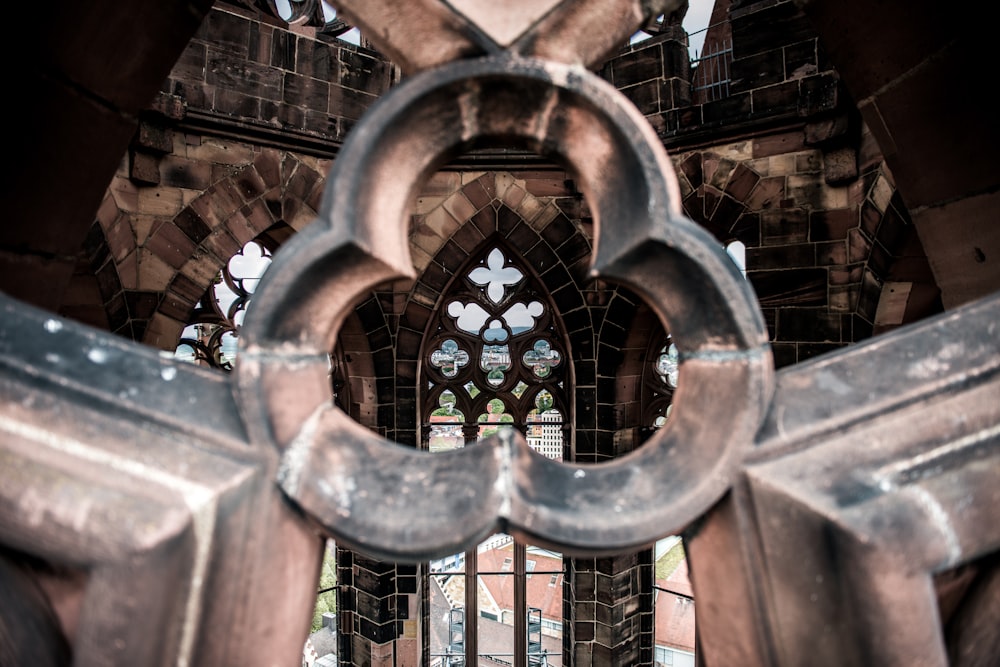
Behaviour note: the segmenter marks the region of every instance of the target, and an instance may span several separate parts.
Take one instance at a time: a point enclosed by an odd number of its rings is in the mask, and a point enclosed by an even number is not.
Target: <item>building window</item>
[[[468,446],[506,427],[520,430],[533,450],[556,461],[567,457],[569,424],[566,351],[559,321],[544,290],[512,251],[494,244],[458,274],[442,300],[442,305],[425,338],[421,382],[422,445],[433,453]],[[510,535],[496,534],[471,551],[428,563],[429,619],[426,636],[432,667],[491,664],[527,667],[562,665],[562,589],[563,559],[559,553],[515,541]]]
[[[665,426],[671,414],[673,397],[678,385],[680,364],[679,352],[670,335],[665,333],[662,338],[654,339],[648,349],[647,359],[651,360],[643,373],[644,392],[645,396],[643,414],[644,425],[648,433]]]
[[[649,433],[666,425],[670,417],[674,395],[678,386],[681,360],[679,352],[669,333],[662,333],[661,337],[651,339],[651,343],[647,351],[647,358],[651,360],[650,366],[643,370],[644,384],[644,395],[643,424]],[[726,253],[746,279],[746,246],[736,239],[725,246]]]

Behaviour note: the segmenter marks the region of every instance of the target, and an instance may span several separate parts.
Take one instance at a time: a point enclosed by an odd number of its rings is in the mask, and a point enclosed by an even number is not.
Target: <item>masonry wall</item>
[[[280,21],[235,5],[221,3],[210,14],[161,88],[163,95],[179,97],[186,107],[185,114],[192,123],[198,117],[209,116],[214,125],[225,119],[249,133],[254,132],[278,142],[313,142],[329,151],[330,143],[342,140],[360,116],[398,77],[398,70],[378,53],[337,39],[324,36],[309,28],[289,26]]]
[[[882,155],[791,2],[735,3],[731,21],[734,43],[732,98],[693,105],[684,34],[671,30],[623,51],[600,71],[644,112],[672,155],[686,214],[725,244],[736,239],[747,245],[747,277],[761,301],[778,367],[799,362],[936,311],[941,306],[926,260]],[[211,13],[147,111],[97,214],[62,313],[169,351],[222,265],[249,240],[280,228],[291,234],[315,219],[336,149],[361,114],[398,77],[393,66],[375,52],[284,26],[222,2]],[[418,376],[420,340],[448,279],[487,238],[498,234],[523,253],[552,295],[566,328],[574,366],[574,454],[581,463],[609,460],[639,447],[650,427],[642,385],[649,363],[649,341],[663,335],[662,326],[629,290],[587,278],[595,223],[569,176],[561,168],[516,165],[488,172],[447,170],[434,177],[416,202],[411,227],[411,250],[419,281],[380,286],[362,300],[352,317],[347,343],[355,418],[400,443],[418,444]],[[580,664],[632,664],[651,644],[650,558],[637,553],[609,559],[581,559],[571,562],[565,652]],[[420,608],[416,571],[341,552],[341,651],[346,664],[377,664],[414,657],[414,616]],[[893,302],[895,288],[923,296]]]
[[[877,146],[830,66],[805,17],[789,2],[733,2],[729,25],[711,30],[707,40],[733,36],[727,96],[708,102],[690,86],[695,77],[686,58],[686,36],[670,25],[660,34],[626,48],[602,68],[601,75],[621,90],[644,113],[670,152],[681,189],[684,213],[710,231],[724,245],[737,240],[746,246],[746,271],[767,320],[776,367],[797,363],[940,310],[940,295],[911,221]],[[650,336],[637,341],[635,330],[658,329],[624,298],[617,303],[615,322],[629,322],[627,327],[610,326],[602,331],[606,353],[598,355],[596,394],[598,419],[594,434],[596,460],[621,455],[640,445],[649,434],[651,413],[644,413],[643,378],[648,375]],[[652,625],[638,619],[652,612],[650,599],[635,583],[652,565],[624,556],[615,559],[574,563],[577,580],[601,582],[609,589],[596,598],[615,601],[600,618],[594,615],[579,585],[574,654],[579,664],[636,664],[639,647],[652,645]],[[636,631],[647,638],[633,647],[630,641]]]
[[[387,91],[397,75],[395,68],[375,52],[301,28],[295,31],[275,20],[221,2],[210,13],[165,82],[153,105],[142,114],[137,132],[109,188],[81,253],[61,314],[161,347],[170,349],[212,277],[243,244],[279,222],[298,228],[315,218],[328,166],[345,134],[378,95]]]

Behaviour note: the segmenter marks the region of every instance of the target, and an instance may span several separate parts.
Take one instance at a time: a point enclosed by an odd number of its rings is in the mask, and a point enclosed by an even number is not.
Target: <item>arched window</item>
[[[658,541],[653,548],[653,600],[654,622],[653,633],[655,666],[668,665],[691,667],[695,666],[695,606],[682,539],[678,536],[669,536]],[[669,333],[663,333],[661,337],[652,339],[647,352],[648,364],[643,373],[647,398],[644,413],[644,425],[650,433],[669,422],[674,394],[678,387],[680,363],[678,350]],[[744,244],[738,240],[726,245],[726,252],[746,278],[746,257]]]
[[[247,309],[260,278],[271,262],[273,248],[269,247],[261,240],[255,239],[248,242],[222,267],[213,283],[199,301],[189,323],[184,330],[175,352],[177,358],[225,370],[232,370],[236,355],[238,333]]]
[[[647,356],[652,360],[649,368],[644,369],[645,387],[649,396],[644,413],[644,426],[651,430],[664,426],[670,415],[674,393],[678,385],[679,371],[679,352],[670,335],[666,334],[661,340],[654,341]]]
[[[502,428],[520,429],[535,452],[560,461],[570,452],[569,360],[558,318],[545,292],[514,252],[494,243],[455,277],[425,335],[421,367],[422,446],[433,452],[468,446]],[[515,541],[510,535],[497,534],[473,550],[428,564],[429,617],[425,634],[432,666],[477,665],[483,661],[520,666],[561,665],[564,568],[561,554]]]
[[[674,666],[695,667],[695,621],[694,600],[687,565],[683,542],[680,536],[668,536],[656,542],[651,553],[653,623],[651,638],[653,642],[653,667]],[[645,395],[643,417],[646,434],[650,433],[669,424],[675,392],[678,388],[680,376],[680,357],[678,349],[669,333],[659,330],[650,340],[646,353],[646,362],[643,372]]]
[[[643,375],[646,394],[643,415],[644,427],[650,432],[665,425],[670,416],[674,394],[678,386],[680,362],[678,350],[669,333],[663,333],[660,339],[652,339],[646,355],[651,361],[650,366],[644,369]],[[742,242],[735,240],[725,246],[726,252],[738,268],[746,279],[746,248]]]
[[[230,372],[235,362],[239,332],[259,282],[272,260],[272,255],[291,231],[286,225],[278,225],[249,241],[225,263],[195,307],[175,349],[174,357],[181,360]],[[331,380],[334,400],[347,412],[350,405],[349,387],[341,344],[338,340],[331,354]]]
[[[195,307],[188,324],[182,332],[174,353],[175,358],[228,372],[233,370],[237,354],[237,341],[246,314],[261,278],[270,264],[278,243],[273,237],[267,233],[248,242],[226,262]],[[304,661],[308,656],[320,657],[337,649],[337,595],[336,544],[331,538],[326,544],[310,635],[304,647]],[[334,400],[343,407],[351,403],[339,341],[331,356],[331,386]]]

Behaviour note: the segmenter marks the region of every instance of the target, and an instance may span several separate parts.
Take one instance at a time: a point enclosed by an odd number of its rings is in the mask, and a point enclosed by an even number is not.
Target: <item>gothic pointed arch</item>
[[[909,214],[896,188],[894,177],[882,160],[859,161],[852,175],[831,182],[824,165],[837,163],[819,147],[799,143],[792,154],[773,141],[758,143],[739,141],[705,150],[696,150],[674,156],[685,214],[713,234],[724,245],[738,240],[746,247],[746,273],[766,314],[776,317],[771,331],[776,363],[779,367],[802,361],[941,311],[941,293]],[[784,140],[792,141],[796,135],[785,135]]]
[[[131,181],[128,170],[120,170],[106,192],[86,241],[85,256],[81,254],[73,281],[72,299],[63,304],[62,311],[83,321],[165,350],[173,348],[197,303],[228,260],[253,239],[285,229],[286,237],[316,219],[327,166],[324,161],[270,148],[233,147],[228,151],[201,150],[199,157],[171,156],[184,165],[186,179],[176,175],[156,185]]]
[[[158,326],[149,328],[144,342],[161,346],[166,345],[164,328],[174,329],[170,320],[183,322],[186,315],[225,262],[247,243],[280,223],[292,233],[316,218],[325,175],[290,154],[277,155],[262,151],[253,162],[212,185],[175,215],[172,220],[158,226],[143,245],[143,249],[174,268],[157,312]],[[188,248],[181,258],[173,259],[177,248]]]
[[[420,439],[417,417],[418,371],[425,331],[450,282],[489,238],[497,238],[519,252],[562,316],[569,349],[582,350],[587,360],[594,353],[591,312],[585,300],[589,256],[591,249],[589,229],[563,212],[553,197],[536,197],[514,173],[488,171],[462,184],[453,174],[441,173],[435,176],[433,194],[418,199],[410,231],[410,248],[415,268],[421,273],[415,283],[401,288],[407,290],[406,301],[399,316],[396,343],[396,404],[406,406],[397,413],[409,417],[408,423],[398,423],[396,441],[416,446]],[[588,377],[593,377],[592,362],[587,362]]]
[[[174,357],[225,372],[233,370],[236,359],[237,342],[245,315],[251,305],[255,291],[275,252],[295,232],[288,225],[277,223],[246,243],[224,263],[194,307],[176,345]],[[374,411],[367,408],[363,398],[373,393],[363,383],[374,378],[371,341],[376,339],[380,327],[372,325],[371,314],[366,301],[346,316],[341,332],[330,355],[330,385],[333,401],[360,423],[375,428]],[[367,317],[367,325],[362,325],[361,316]],[[380,322],[385,329],[384,316]],[[359,399],[354,400],[352,390]]]
[[[567,386],[572,374],[566,336],[557,311],[544,286],[521,255],[502,237],[495,235],[485,240],[453,277],[444,290],[435,314],[429,321],[423,339],[420,368],[422,396],[420,405],[422,441],[426,447],[436,432],[463,431],[462,444],[478,439],[495,419],[503,419],[528,433],[544,419],[568,433],[569,425],[565,418],[573,403]],[[568,447],[570,438],[562,438]],[[560,450],[557,458],[565,458]]]

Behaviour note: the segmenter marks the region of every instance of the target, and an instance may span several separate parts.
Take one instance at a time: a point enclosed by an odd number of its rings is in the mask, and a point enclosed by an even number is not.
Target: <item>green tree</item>
[[[318,588],[320,592],[317,596],[317,600],[313,616],[311,632],[319,630],[322,626],[323,613],[336,612],[336,577],[335,548],[332,542],[329,542],[325,551]]]
[[[655,568],[655,577],[657,581],[667,579],[677,568],[684,559],[685,554],[682,542],[678,541],[670,550],[665,553],[656,561]]]

